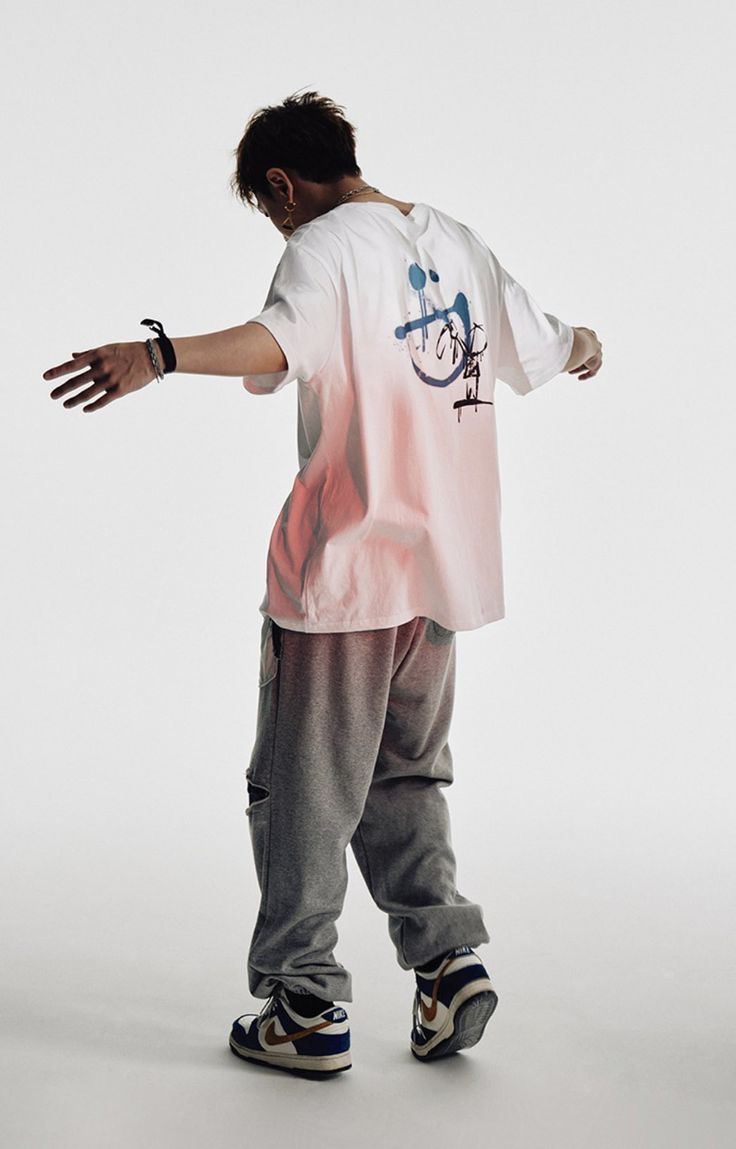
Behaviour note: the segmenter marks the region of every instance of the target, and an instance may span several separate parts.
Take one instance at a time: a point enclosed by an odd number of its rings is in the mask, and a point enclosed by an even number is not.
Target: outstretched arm
[[[144,340],[105,345],[82,352],[72,353],[72,359],[44,371],[43,378],[47,381],[85,369],[50,392],[50,398],[59,399],[75,390],[79,393],[64,400],[64,407],[70,408],[85,403],[84,412],[98,410],[114,400],[140,389],[157,378]],[[224,376],[243,376],[283,372],[287,368],[287,362],[280,346],[269,330],[259,322],[249,321],[244,324],[209,334],[171,339],[177,360],[176,373]]]
[[[269,330],[260,323],[248,321],[244,324],[212,334],[172,339],[177,361],[177,373],[188,374],[209,374],[227,376],[240,376],[283,372],[287,367],[287,362],[280,346]]]

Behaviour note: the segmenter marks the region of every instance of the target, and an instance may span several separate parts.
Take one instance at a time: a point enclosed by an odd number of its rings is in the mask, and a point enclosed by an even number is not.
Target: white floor
[[[375,1146],[435,1145],[608,1149],[718,1149],[733,1146],[736,1134],[733,979],[726,924],[717,915],[718,892],[680,882],[674,898],[672,875],[662,874],[662,888],[636,888],[636,882],[599,866],[567,874],[559,854],[544,869],[519,854],[512,869],[458,883],[484,903],[492,942],[481,949],[500,1001],[480,1044],[435,1064],[420,1064],[408,1051],[413,979],[396,965],[382,914],[372,905],[351,856],[350,881],[337,956],[353,972],[354,1000],[349,1006],[354,1067],[330,1080],[316,1082],[247,1064],[230,1053],[226,1040],[233,1017],[262,1005],[244,991],[244,956],[252,923],[249,912],[231,908],[254,897],[248,856],[219,890],[196,867],[202,844],[195,839],[162,883],[167,847],[161,847],[155,884],[145,882],[147,848],[127,852],[127,875],[98,842],[93,855],[80,846],[56,874],[25,872],[14,909],[25,929],[7,934],[3,987],[1,1144],[7,1149],[103,1147],[216,1147],[276,1144]]]

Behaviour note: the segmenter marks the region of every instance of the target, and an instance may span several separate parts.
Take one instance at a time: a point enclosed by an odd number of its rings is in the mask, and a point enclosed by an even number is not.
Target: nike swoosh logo
[[[298,1039],[306,1037],[334,1023],[330,1020],[324,1020],[311,1027],[287,1034],[277,1034],[275,1028],[275,1021],[272,1019],[264,1034],[264,1041],[267,1046],[275,1046],[280,1044],[292,1042]]]
[[[439,988],[441,980],[447,967],[454,958],[455,954],[447,959],[440,968],[433,984],[431,1004],[427,1006],[422,997],[421,1002],[421,1011],[423,1016],[426,1021],[431,1021],[435,1018],[437,1011]]]

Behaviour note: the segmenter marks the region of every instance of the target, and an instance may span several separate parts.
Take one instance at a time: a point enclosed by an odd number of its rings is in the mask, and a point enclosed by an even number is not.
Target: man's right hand
[[[577,374],[579,379],[587,379],[596,375],[602,364],[602,345],[593,329],[582,327],[574,327],[575,337],[573,346],[568,363],[572,363],[576,366],[566,366],[564,370],[572,374]]]

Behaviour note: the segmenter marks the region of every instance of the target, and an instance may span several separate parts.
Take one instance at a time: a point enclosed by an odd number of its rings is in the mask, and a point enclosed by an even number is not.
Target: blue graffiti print
[[[459,423],[462,407],[473,405],[477,409],[479,404],[493,405],[492,401],[478,399],[478,387],[480,372],[480,362],[487,347],[487,340],[481,349],[473,347],[476,331],[483,331],[482,325],[471,322],[469,303],[465,294],[459,291],[452,306],[448,308],[439,308],[432,305],[426,295],[427,274],[419,264],[412,262],[407,273],[410,285],[417,294],[420,312],[419,317],[395,328],[395,337],[405,340],[410,332],[416,330],[421,333],[421,351],[426,352],[428,340],[428,328],[432,323],[443,322],[433,349],[437,360],[442,360],[447,346],[451,349],[452,370],[445,377],[429,375],[416,361],[410,349],[410,355],[414,371],[425,384],[437,387],[447,387],[461,375],[467,380],[464,399],[453,402],[453,409],[457,410]],[[439,276],[435,270],[429,269],[429,277],[432,282],[439,282]],[[453,313],[458,318],[462,327],[461,332],[452,317]]]

